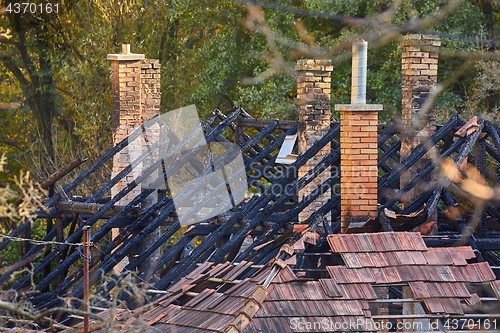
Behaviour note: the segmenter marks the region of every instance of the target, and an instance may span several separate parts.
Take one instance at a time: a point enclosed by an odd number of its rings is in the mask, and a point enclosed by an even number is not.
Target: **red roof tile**
[[[372,253],[368,253],[368,254],[371,258],[376,268],[377,267],[387,267],[391,265],[387,260],[385,253],[381,252],[370,252]]]
[[[426,308],[428,312],[433,313],[445,313],[445,310],[443,306],[438,298],[428,298],[423,300],[424,307]]]
[[[343,295],[340,290],[338,285],[337,285],[333,279],[319,279],[320,284],[325,292],[325,294],[329,296],[330,297],[342,297]]]
[[[327,270],[329,274],[336,282],[340,284],[345,283],[349,283],[349,281],[345,273],[347,270],[347,268],[343,266],[327,266]]]
[[[460,299],[456,298],[440,298],[441,304],[442,304],[446,314],[462,314],[464,313],[460,302]]]
[[[352,254],[357,256],[357,259],[361,266],[364,267],[375,267],[375,265],[371,258],[371,253],[359,253],[355,254]]]
[[[415,264],[416,265],[426,265],[427,263],[427,261],[423,253],[425,252],[416,251],[412,251],[408,253],[410,253],[413,261]]]
[[[402,265],[411,265],[415,264],[411,255],[409,251],[396,251],[398,252],[394,252]]]
[[[359,262],[357,253],[342,253],[341,256],[345,263],[347,267],[352,268],[358,268],[363,267],[361,263]]]
[[[438,259],[438,261],[440,264],[441,265],[453,265],[453,260],[446,248],[433,248],[435,249],[430,249],[427,251],[433,251]]]
[[[457,246],[459,247],[454,247],[455,251],[459,252],[463,259],[468,260],[476,258],[476,256],[473,249],[469,246]]]
[[[479,262],[477,263],[470,264],[467,266],[473,267],[480,278],[480,281],[477,282],[490,281],[497,279],[496,278],[496,277],[488,262]]]
[[[375,282],[375,283],[380,284],[385,284],[390,282],[388,281],[387,277],[386,277],[382,268],[372,268],[371,271],[373,278],[374,276]]]
[[[377,296],[371,284],[365,283],[360,283],[356,284],[352,283],[354,284],[349,284],[339,285],[342,291],[343,299],[365,300],[376,299]]]
[[[481,302],[481,300],[477,294],[476,293],[472,293],[470,297],[464,299],[468,306],[473,306]]]
[[[281,269],[274,279],[273,278],[273,283],[283,283],[292,281],[297,280],[297,277],[293,271],[289,266],[284,267],[286,268]]]
[[[423,252],[422,253],[428,265],[441,265],[440,261],[436,254],[435,250],[433,248],[429,248],[427,251]]]
[[[467,265],[467,262],[463,257],[461,253],[461,251],[457,251],[456,249],[452,248],[448,248],[446,249],[453,261],[453,264],[456,266]]]
[[[408,283],[410,288],[411,289],[413,294],[416,299],[422,299],[431,298],[431,296],[427,287],[427,286],[424,282],[420,281],[413,281],[415,282],[410,282]]]
[[[327,237],[330,246],[333,252],[341,253],[352,252],[350,253],[363,252],[376,252],[399,251],[426,251],[427,248],[420,234],[418,233],[408,233],[380,232],[382,233],[340,234],[332,234]]]
[[[493,290],[493,291],[498,299],[500,299],[500,280],[494,280],[496,281],[491,281],[490,284]]]
[[[254,263],[250,262],[242,261],[237,265],[233,265],[233,268],[222,277],[223,280],[230,280],[237,279],[239,275],[240,275]]]

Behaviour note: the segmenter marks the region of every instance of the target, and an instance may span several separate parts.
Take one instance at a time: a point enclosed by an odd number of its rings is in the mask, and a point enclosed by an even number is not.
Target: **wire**
[[[0,238],[8,239],[12,241],[23,242],[29,242],[35,245],[60,245],[77,246],[81,246],[85,244],[81,243],[71,243],[65,242],[47,241],[43,241],[24,238],[8,236],[6,235],[0,234]]]

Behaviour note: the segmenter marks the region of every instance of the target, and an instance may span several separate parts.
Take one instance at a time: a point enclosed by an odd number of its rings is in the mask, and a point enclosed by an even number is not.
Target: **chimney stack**
[[[378,136],[378,111],[382,110],[383,106],[379,104],[366,104],[367,42],[363,41],[355,41],[353,45],[351,104],[347,105],[335,105],[335,109],[340,111],[341,130],[340,135],[341,163],[341,232],[346,233],[349,227],[354,227],[355,223],[364,222],[370,218],[378,217],[377,202],[377,185],[378,170],[377,166],[378,154],[377,140]]]
[[[112,90],[112,113],[113,145],[117,144],[127,137],[146,121],[160,114],[160,64],[158,59],[145,59],[144,54],[134,54],[130,52],[130,44],[122,44],[122,54],[108,54],[107,59],[111,61]],[[112,177],[114,177],[131,163],[144,148],[142,140],[135,140],[129,143],[128,147],[123,149],[113,157]],[[135,179],[141,171],[142,164],[139,165],[112,188],[111,193],[113,197]],[[118,205],[126,205],[141,193],[141,183],[119,201]],[[145,209],[158,200],[154,191],[143,203]],[[156,260],[155,256],[159,256],[159,252],[145,261],[140,270],[146,269],[152,264],[151,260]],[[156,236],[153,232],[142,246],[146,246],[159,235],[159,229]],[[113,238],[119,234],[119,229],[112,229]],[[123,269],[124,263],[116,269],[118,273]],[[141,251],[140,247],[137,252]]]
[[[401,141],[400,157],[402,159],[408,156],[419,145],[425,142],[436,131],[436,112],[434,107],[430,108],[426,114],[422,114],[422,108],[432,90],[437,85],[438,61],[438,56],[437,49],[441,44],[437,36],[416,34],[411,34],[404,37],[402,44],[403,48],[402,59],[402,122],[405,128],[411,128],[416,132],[413,136],[403,133]],[[428,158],[424,158],[407,171],[400,176],[400,187],[403,188],[408,182],[414,174],[418,173]],[[404,196],[403,200],[403,204],[407,204],[413,200],[419,193],[414,189]]]
[[[331,74],[333,67],[330,60],[317,60],[304,59],[298,60],[295,69],[297,72],[297,102],[299,127],[298,134],[298,143],[299,153],[302,154],[330,130],[331,116],[331,106],[330,102],[331,86]],[[304,222],[316,211],[331,198],[331,191],[322,194],[299,214],[299,222]],[[298,170],[298,177],[301,178],[311,170],[327,155],[331,153],[331,145],[327,145]],[[306,197],[331,176],[330,168],[328,168],[310,183],[303,188],[299,193],[300,198]],[[329,213],[326,217],[329,223],[331,221],[331,217]]]

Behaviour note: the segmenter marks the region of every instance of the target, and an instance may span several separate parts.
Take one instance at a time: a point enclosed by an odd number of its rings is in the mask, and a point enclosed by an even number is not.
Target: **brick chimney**
[[[400,152],[401,159],[407,157],[419,144],[424,143],[436,131],[436,113],[435,108],[431,108],[424,116],[422,113],[422,108],[431,91],[437,85],[438,61],[438,54],[436,48],[442,45],[438,37],[429,35],[411,34],[404,37],[402,44],[403,48],[402,59],[402,120],[404,127],[408,129],[412,128],[416,132],[413,134],[403,133]],[[418,173],[425,163],[426,157],[422,159],[400,177],[400,187],[404,187],[414,174]],[[419,193],[418,189],[414,189],[404,196],[403,200],[403,204],[411,202]]]
[[[298,61],[295,69],[297,72],[297,101],[299,128],[298,133],[298,143],[299,153],[302,154],[330,130],[331,116],[330,94],[331,92],[331,74],[333,67],[330,60],[315,60],[303,59]],[[299,222],[304,222],[317,210],[331,198],[331,191],[329,190],[322,194],[299,214]],[[331,153],[331,145],[327,145],[298,170],[298,178],[303,177],[321,161],[323,157]],[[302,189],[299,193],[299,198],[301,199],[307,196],[331,176],[330,168],[326,168],[317,178]],[[329,213],[326,217],[330,223],[332,218]]]
[[[335,105],[335,109],[340,111],[341,130],[340,135],[341,163],[341,232],[346,234],[348,227],[354,227],[355,223],[364,222],[369,218],[374,218],[378,217],[377,202],[377,182],[378,170],[377,166],[378,152],[377,144],[378,132],[378,111],[382,110],[383,106],[379,104],[366,104],[367,41],[353,42],[352,79],[351,104],[345,105]]]
[[[121,54],[108,54],[107,59],[111,61],[112,89],[112,114],[113,144],[115,145],[120,142],[146,121],[160,114],[160,64],[158,59],[145,59],[145,55],[130,53],[130,44],[123,44]],[[124,149],[113,157],[112,178],[131,163],[134,158],[130,152],[135,148],[143,149],[140,147],[133,147],[140,144],[139,140],[129,143],[129,149]],[[111,193],[113,197],[129,183],[134,180],[140,170],[141,166],[137,166],[128,175],[112,188]],[[140,184],[118,202],[119,205],[126,205],[142,192]],[[154,191],[143,203],[144,209],[158,201]],[[158,253],[152,255],[149,260],[145,261],[141,270],[147,269],[154,263],[150,260],[156,260]],[[145,247],[160,234],[158,229],[158,235],[153,233],[141,247]],[[119,234],[119,229],[112,229],[113,238]],[[117,268],[118,273],[123,268],[124,262],[121,267]],[[136,252],[143,250],[138,248]]]

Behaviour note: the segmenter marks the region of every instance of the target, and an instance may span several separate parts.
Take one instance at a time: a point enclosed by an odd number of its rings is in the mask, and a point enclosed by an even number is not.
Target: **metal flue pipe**
[[[352,77],[351,100],[351,104],[366,104],[366,88],[367,66],[367,52],[368,42],[364,41],[354,41],[352,47]]]

